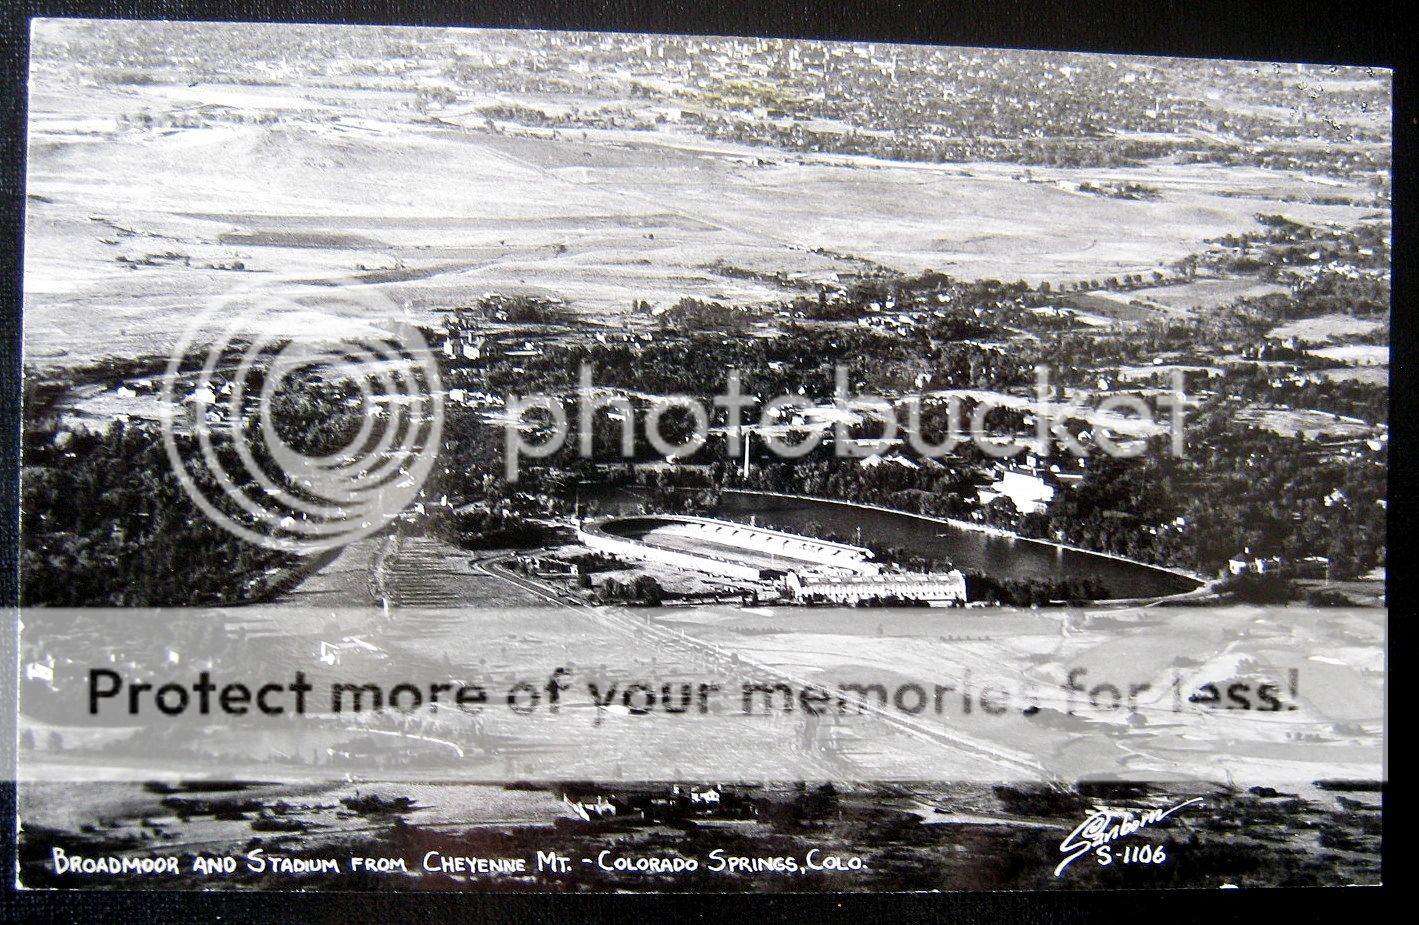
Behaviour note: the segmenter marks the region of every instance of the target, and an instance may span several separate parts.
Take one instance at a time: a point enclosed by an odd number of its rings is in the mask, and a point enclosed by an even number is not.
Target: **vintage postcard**
[[[1378,884],[1386,771],[1386,552],[1391,240],[1391,72],[1370,67],[757,38],[448,28],[40,19],[31,28],[23,281],[24,376],[17,788],[19,887],[33,889],[627,892],[852,892],[1208,888]]]

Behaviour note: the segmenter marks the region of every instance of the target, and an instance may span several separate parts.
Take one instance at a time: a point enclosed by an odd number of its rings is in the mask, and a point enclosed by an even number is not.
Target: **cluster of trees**
[[[1173,355],[1173,362],[1203,366],[1218,365],[1222,378],[1209,380],[1201,373],[1189,372],[1185,381],[1190,392],[1207,391],[1278,407],[1313,410],[1356,417],[1378,425],[1388,420],[1388,389],[1385,384],[1318,375],[1336,365],[1333,361],[1299,352],[1265,339],[1265,333],[1296,310],[1296,301],[1290,296],[1277,295],[1247,300],[1194,321],[1144,322],[1125,334],[1060,333],[1038,352],[1026,351],[1022,359],[1050,363],[1052,383],[1088,389],[1096,387],[1101,372],[1115,367],[1147,365],[1160,355]],[[1283,359],[1294,364],[1297,372],[1254,361]],[[1233,352],[1244,359],[1218,362],[1215,354]],[[1383,333],[1364,340],[1384,339]]]
[[[1092,459],[1084,481],[1064,492],[1049,511],[1045,532],[1065,542],[1159,564],[1182,565],[1208,574],[1218,572],[1230,557],[1249,547],[1256,555],[1280,555],[1293,561],[1314,555],[1330,558],[1332,578],[1354,577],[1382,563],[1385,549],[1387,470],[1382,456],[1341,456],[1328,453],[1303,438],[1290,438],[1238,425],[1224,407],[1203,412],[1189,433],[1188,455],[1178,459],[1163,449],[1129,460],[1100,457]]]
[[[490,509],[478,508],[455,511],[441,507],[433,507],[425,517],[425,523],[432,534],[445,541],[465,549],[490,549],[525,548],[546,544],[552,538],[552,531],[541,523],[531,521],[521,514],[507,508]]]
[[[967,577],[968,598],[972,601],[983,601],[1010,606],[1042,606],[1057,602],[1080,604],[1090,601],[1107,599],[1113,595],[1106,584],[1094,576],[1079,577],[998,579],[979,573],[969,573]]]
[[[30,606],[177,606],[231,603],[260,599],[273,590],[287,571],[298,565],[298,558],[250,544],[218,527],[194,504],[173,473],[156,426],[115,424],[102,433],[33,427],[26,431],[21,505],[25,513],[21,562],[21,603]],[[222,498],[222,490],[201,470],[196,474],[207,498]],[[179,438],[187,459],[200,459],[200,449]]]
[[[752,280],[778,286],[787,289],[812,289],[813,284],[798,276],[783,270],[769,272],[737,266],[728,263],[721,258],[706,266],[707,269],[715,274],[731,278]]]
[[[854,376],[875,379],[893,371],[908,384],[917,365],[917,350],[895,338],[859,329],[829,331],[789,326],[783,338],[763,339],[688,332],[683,336],[665,337],[647,345],[605,344],[552,344],[538,357],[496,358],[481,367],[481,377],[487,390],[495,394],[570,393],[575,387],[582,362],[590,364],[596,386],[612,386],[656,394],[685,394],[707,398],[724,390],[728,370],[738,370],[746,393],[764,396],[793,393],[832,395],[834,364],[848,365]]]
[[[1287,578],[1278,574],[1263,574],[1248,573],[1229,577],[1221,586],[1220,590],[1243,602],[1262,605],[1279,605],[1288,603],[1299,596],[1295,585]],[[1326,605],[1330,599],[1322,595],[1307,599],[1309,603]]]
[[[668,594],[654,577],[647,575],[642,575],[626,582],[612,577],[605,578],[597,588],[598,598],[605,603],[624,603],[647,606],[658,606],[664,602]]]
[[[1158,199],[1160,195],[1159,191],[1156,187],[1146,184],[1131,182],[1107,183],[1096,184],[1091,182],[1084,182],[1079,185],[1079,191],[1106,197],[1128,200],[1145,200],[1150,201]]]
[[[663,327],[684,332],[707,331],[739,331],[747,328],[752,321],[762,317],[763,312],[740,306],[725,305],[716,301],[706,301],[691,297],[683,297],[660,315],[660,322]]]
[[[892,465],[864,467],[854,460],[836,458],[830,450],[822,449],[800,460],[785,460],[769,456],[755,462],[746,480],[732,467],[725,467],[723,474],[728,481],[727,486],[777,493],[797,494],[873,504],[914,513],[946,517],[958,517],[969,513],[976,488],[974,471],[968,466],[948,465],[940,469],[913,469]]]
[[[1372,423],[1385,423],[1389,416],[1389,388],[1384,384],[1339,378],[1335,379],[1308,377],[1298,381],[1289,377],[1278,380],[1266,366],[1238,366],[1226,368],[1217,389],[1235,399],[1243,399],[1274,407],[1304,409],[1357,418]]]

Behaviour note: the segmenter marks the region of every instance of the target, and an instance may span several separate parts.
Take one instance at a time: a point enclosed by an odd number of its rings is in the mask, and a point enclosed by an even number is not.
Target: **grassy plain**
[[[795,294],[768,283],[714,273],[712,263],[795,275],[809,285],[878,265],[910,273],[930,268],[962,277],[1065,281],[1147,272],[1200,249],[1207,238],[1256,228],[1254,215],[1315,192],[1305,176],[1278,171],[1160,164],[1134,169],[1022,169],[1010,165],[897,163],[862,157],[790,154],[705,140],[686,129],[557,131],[486,122],[471,106],[429,118],[410,110],[407,92],[392,90],[197,84],[162,77],[137,86],[74,76],[37,84],[31,97],[25,278],[25,349],[28,362],[62,367],[102,355],[129,356],[167,351],[191,315],[231,289],[291,278],[328,293],[329,283],[350,279],[375,288],[414,317],[473,302],[487,292],[532,292],[561,297],[586,318],[616,325],[635,299],[665,306],[684,296],[761,304]],[[1144,183],[1160,191],[1153,201],[1124,201],[1069,190],[1084,181]],[[1284,212],[1299,221],[1349,224],[1366,213],[1356,206],[1288,203]],[[192,127],[163,127],[163,116],[187,118]],[[1187,295],[1169,290],[1159,302]]]

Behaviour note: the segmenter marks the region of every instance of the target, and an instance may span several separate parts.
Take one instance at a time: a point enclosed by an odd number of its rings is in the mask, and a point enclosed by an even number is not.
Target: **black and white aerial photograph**
[[[843,893],[1207,889],[1379,885],[1386,781],[1387,583],[1393,72],[1365,66],[850,41],[548,30],[39,18],[30,21],[24,190],[16,840],[19,889],[533,893]]]

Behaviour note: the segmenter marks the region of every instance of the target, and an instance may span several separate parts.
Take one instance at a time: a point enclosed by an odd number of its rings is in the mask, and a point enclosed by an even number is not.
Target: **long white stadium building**
[[[787,592],[801,601],[849,604],[872,599],[894,598],[939,603],[960,603],[966,600],[965,578],[959,571],[937,574],[887,572],[864,547],[796,535],[767,528],[708,518],[666,514],[607,518],[578,524],[578,539],[589,548],[629,559],[661,564],[728,578],[755,581],[784,579]]]
[[[659,563],[732,578],[759,580],[780,577],[793,570],[810,570],[818,574],[841,575],[874,575],[883,572],[880,564],[870,561],[872,553],[866,548],[825,540],[809,538],[766,528],[707,518],[673,515],[651,515],[582,522],[578,529],[579,540],[590,548],[638,560]]]

